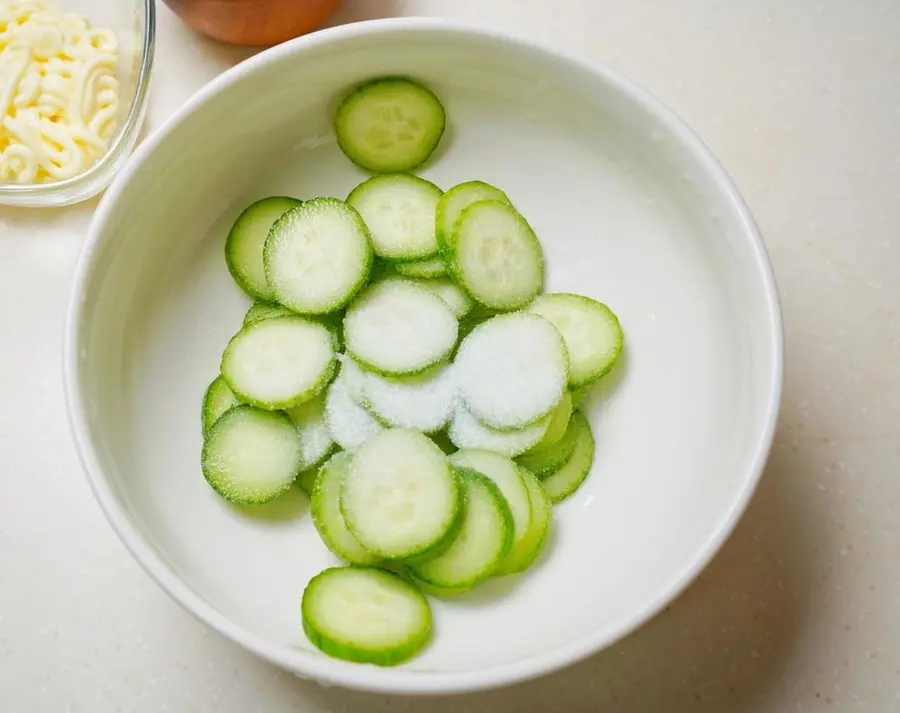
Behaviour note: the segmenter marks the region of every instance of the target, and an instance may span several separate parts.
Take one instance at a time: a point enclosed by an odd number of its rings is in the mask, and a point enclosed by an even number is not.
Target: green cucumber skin
[[[397,262],[395,265],[396,272],[405,277],[428,279],[445,276],[447,272],[446,266],[437,253],[435,257],[427,260],[408,262]]]
[[[229,408],[241,404],[223,377],[220,375],[210,383],[204,395],[202,410],[202,430],[204,435],[208,433],[217,420],[230,409],[223,410],[217,414],[216,404],[213,402],[224,396],[223,389],[227,389],[231,396],[231,404]]]
[[[541,554],[545,547],[552,521],[552,503],[538,478],[528,470],[520,467],[520,473],[528,489],[532,507],[531,511],[532,517],[531,527],[525,539],[531,544],[531,549],[524,548],[520,556],[513,561],[507,560],[504,565],[496,574],[500,575],[519,574],[528,570]],[[536,498],[541,498],[541,502],[535,502]]]
[[[410,179],[437,196],[442,196],[443,192],[440,187],[428,180],[407,172],[398,172],[396,173],[383,173],[372,177],[357,185],[348,195],[345,202],[351,207],[362,217],[362,210],[358,208],[355,202],[357,198],[369,190],[375,185],[399,179],[403,180]],[[376,241],[371,230],[369,230],[370,240],[375,256],[388,265],[394,266],[396,272],[403,274],[403,266],[410,266],[440,258],[440,248],[435,236],[435,248],[430,252],[419,254],[393,255],[382,255],[376,249]]]
[[[595,451],[595,440],[589,422],[580,411],[575,411],[572,418],[577,424],[579,431],[578,439],[575,450],[569,460],[558,470],[543,479],[542,483],[551,501],[555,504],[561,502],[572,495],[579,489],[590,473],[593,463]],[[569,468],[575,469],[573,476]]]
[[[416,565],[427,565],[429,560],[435,559],[438,555],[429,558],[423,563],[411,563],[410,567],[413,577],[436,592],[451,593],[462,593],[471,589],[495,574],[511,550],[514,540],[514,521],[511,509],[499,488],[491,479],[475,470],[468,468],[454,467],[454,471],[460,475],[457,477],[474,480],[488,491],[499,512],[504,524],[504,540],[491,565],[471,578],[465,581],[452,583],[437,581],[423,572],[424,567]],[[460,530],[463,523],[464,518],[460,518]]]
[[[288,401],[274,402],[267,402],[254,399],[248,395],[240,392],[228,379],[226,375],[227,370],[227,359],[232,342],[237,339],[246,331],[254,328],[263,321],[268,321],[272,319],[296,319],[306,321],[315,321],[296,315],[291,317],[272,317],[267,320],[261,320],[243,328],[233,336],[223,353],[220,368],[223,378],[237,398],[243,403],[265,410],[280,410],[293,407],[318,395],[329,385],[334,378],[337,367],[336,355],[332,353],[330,363],[317,383],[309,390],[301,394],[296,395]],[[332,334],[332,346],[334,346],[334,339]]]
[[[335,113],[333,123],[338,145],[347,158],[362,169],[376,174],[411,171],[423,165],[433,154],[438,147],[446,131],[446,111],[437,95],[420,82],[407,76],[391,75],[370,80],[356,86],[344,96]],[[373,163],[363,158],[352,148],[347,145],[346,138],[342,138],[341,120],[344,113],[352,108],[352,103],[364,99],[366,94],[385,85],[394,85],[401,82],[414,85],[428,94],[440,109],[441,117],[440,125],[434,136],[430,146],[423,150],[423,155],[417,160],[387,165]]]
[[[216,493],[230,502],[237,505],[253,506],[267,504],[289,490],[294,481],[287,483],[280,491],[271,493],[259,498],[251,498],[243,497],[227,490],[221,485],[210,471],[209,462],[209,451],[214,441],[215,428],[230,414],[236,414],[240,411],[252,409],[257,411],[261,411],[268,417],[282,420],[293,428],[293,424],[287,414],[281,411],[264,411],[251,405],[241,404],[229,410],[213,426],[204,442],[201,454],[201,467],[205,480]],[[296,470],[299,475],[299,456]]]
[[[328,496],[326,487],[340,488],[340,481],[328,484],[329,469],[340,468],[338,475],[340,479],[350,457],[346,452],[339,452],[326,461],[317,471],[314,483],[309,493],[311,500],[311,516],[315,527],[324,544],[334,555],[351,564],[363,566],[371,566],[379,563],[379,559],[365,550],[362,545],[352,539],[352,535],[344,522],[344,527],[349,536],[349,548],[342,548],[333,534],[330,519],[325,511],[327,504],[325,500]],[[338,508],[337,516],[343,517]],[[351,552],[355,548],[359,549]]]
[[[447,266],[448,273],[460,288],[464,291],[481,307],[499,312],[506,312],[522,309],[528,306],[543,290],[546,277],[546,267],[541,244],[539,239],[528,221],[509,203],[493,200],[486,200],[473,203],[462,212],[454,225],[450,239],[440,253]],[[470,211],[479,210],[483,204],[496,203],[504,205],[514,212],[530,234],[534,256],[538,263],[539,271],[539,277],[532,289],[524,296],[509,302],[500,302],[483,298],[476,294],[472,286],[468,285],[461,271],[457,257],[457,246],[458,240],[456,236],[461,225]]]
[[[422,650],[431,639],[433,628],[433,619],[430,605],[422,593],[406,579],[393,571],[376,567],[355,565],[347,565],[346,567],[366,571],[372,571],[396,578],[418,596],[421,600],[426,617],[425,626],[414,634],[403,644],[388,650],[374,651],[358,647],[349,642],[334,640],[317,627],[313,622],[309,612],[308,599],[314,595],[316,585],[331,572],[345,567],[334,567],[324,570],[312,578],[304,591],[301,607],[303,629],[310,642],[323,653],[332,657],[356,663],[366,663],[381,666],[394,666],[410,659]]]
[[[559,442],[545,448],[535,449],[517,458],[516,462],[542,480],[557,472],[571,457],[575,449],[579,431],[579,425],[570,416],[570,421],[562,438]]]
[[[624,335],[618,316],[605,304],[586,296],[573,293],[551,293],[539,296],[534,303],[529,306],[529,311],[543,315],[540,311],[540,301],[567,301],[579,303],[587,308],[603,314],[616,333],[616,340],[607,361],[597,368],[577,379],[574,375],[570,377],[569,389],[583,394],[585,389],[595,383],[608,374],[619,360],[624,346]],[[550,317],[544,317],[551,321]]]
[[[492,185],[482,181],[474,180],[458,184],[447,190],[438,205],[436,217],[436,235],[440,249],[440,254],[446,261],[448,254],[452,249],[452,229],[462,212],[458,213],[452,224],[448,225],[446,215],[447,205],[459,192],[473,189],[484,191],[486,195],[490,194],[493,198],[480,198],[485,201],[489,199],[503,201],[512,205],[508,197],[504,192]]]
[[[254,202],[242,211],[231,228],[225,242],[225,252],[227,268],[235,281],[244,292],[256,300],[272,302],[273,296],[270,289],[262,291],[254,287],[249,281],[240,266],[234,262],[232,255],[235,248],[235,243],[239,240],[242,233],[242,221],[252,218],[252,214],[265,203],[284,200],[285,212],[303,204],[301,200],[287,196],[271,196]]]
[[[322,205],[333,204],[339,204],[352,212],[359,228],[365,236],[368,247],[365,257],[365,263],[360,277],[341,299],[325,308],[319,309],[299,309],[291,305],[285,304],[273,288],[272,299],[296,314],[308,317],[326,317],[342,310],[349,304],[370,281],[375,258],[371,236],[363,219],[353,207],[336,198],[324,197],[309,200],[288,211],[277,220],[270,231],[270,238],[282,222],[290,220],[293,213],[300,210],[313,210]],[[270,239],[267,239],[264,251],[264,267],[268,280],[270,257]]]
[[[386,563],[404,566],[411,566],[428,560],[444,552],[453,542],[458,534],[463,522],[467,508],[467,491],[456,470],[447,463],[455,494],[456,508],[448,528],[441,537],[415,551],[406,553],[402,556],[396,556],[396,553],[387,552],[366,548],[374,555]],[[354,530],[353,517],[347,517],[347,511],[344,495],[342,490],[340,501],[340,509],[349,530],[353,536],[359,539],[358,530]],[[440,449],[432,441],[434,447]]]
[[[321,466],[322,465],[316,465],[300,473],[297,478],[297,483],[307,496],[312,496],[315,485]],[[327,454],[323,460],[323,462],[327,461],[331,454]]]

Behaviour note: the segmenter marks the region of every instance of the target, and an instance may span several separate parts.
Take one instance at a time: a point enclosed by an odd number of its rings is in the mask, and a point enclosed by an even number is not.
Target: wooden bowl
[[[226,43],[249,46],[271,46],[309,32],[317,28],[339,5],[340,0],[163,0],[184,22],[199,32]]]

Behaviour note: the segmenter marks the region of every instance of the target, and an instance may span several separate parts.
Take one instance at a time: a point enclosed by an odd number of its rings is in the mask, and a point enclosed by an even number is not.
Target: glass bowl
[[[156,13],[154,0],[50,0],[59,8],[85,16],[96,27],[110,28],[115,32],[119,43],[119,61],[117,71],[121,96],[121,108],[118,131],[107,152],[88,169],[80,174],[64,180],[37,184],[0,183],[0,205],[40,207],[62,206],[86,200],[106,188],[128,158],[136,142],[146,109],[146,99],[154,52]]]

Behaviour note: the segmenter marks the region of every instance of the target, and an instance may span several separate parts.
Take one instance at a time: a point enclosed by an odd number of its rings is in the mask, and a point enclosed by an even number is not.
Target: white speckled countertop
[[[7,713],[213,712],[232,713],[433,711],[474,712],[781,713],[900,709],[900,372],[894,365],[900,351],[900,4],[895,0],[756,0],[556,0],[347,0],[338,22],[390,15],[443,15],[497,26],[553,42],[606,63],[643,84],[670,105],[707,141],[738,183],[761,225],[780,283],[786,320],[787,362],[782,418],[770,464],[750,509],[726,547],[696,583],[660,617],[612,650],[559,674],[513,688],[438,702],[326,690],[262,663],[183,613],[133,562],[95,506],[68,436],[60,374],[62,322],[73,269],[95,201],[72,209],[38,212],[0,209],[0,309],[5,339],[0,355],[0,389],[7,406],[0,425],[4,496],[0,501],[0,709]],[[249,54],[197,38],[162,7],[148,127],[155,128],[206,80]]]

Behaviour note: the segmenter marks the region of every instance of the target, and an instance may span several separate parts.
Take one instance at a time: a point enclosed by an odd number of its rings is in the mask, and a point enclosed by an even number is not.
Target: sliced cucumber
[[[463,484],[466,492],[466,511],[458,533],[450,546],[442,553],[410,569],[416,579],[446,592],[463,592],[494,574],[510,552],[514,539],[514,521],[510,507],[495,483],[480,473],[468,468],[457,468],[456,472]]]
[[[519,429],[544,418],[556,408],[565,393],[568,374],[566,352],[560,335],[551,323],[539,316],[525,313],[514,313],[497,316],[476,327],[462,342],[455,360],[461,396],[468,410],[486,425],[496,429]]]
[[[557,471],[571,458],[577,442],[580,429],[577,421],[570,418],[568,426],[563,436],[557,443],[547,446],[539,446],[520,456],[516,461],[522,466],[526,468],[540,479],[545,478]]]
[[[368,226],[375,254],[384,260],[397,261],[419,261],[436,255],[439,250],[435,233],[435,210],[442,193],[440,188],[426,180],[413,175],[400,173],[372,177],[355,188],[348,196],[347,203],[357,210]]]
[[[334,441],[343,449],[352,452],[356,450],[370,438],[383,430],[383,426],[360,405],[355,401],[348,389],[344,368],[328,389],[326,397],[326,405],[325,416],[329,431]]]
[[[552,502],[556,503],[568,497],[576,491],[586,478],[592,468],[595,446],[594,440],[589,422],[580,412],[576,411],[572,416],[572,420],[577,430],[576,443],[573,453],[569,460],[557,471],[543,480],[543,486]]]
[[[498,310],[512,310],[526,306],[541,292],[544,276],[544,265],[541,245],[527,221],[509,204],[501,201],[489,200],[474,203],[464,210],[455,223],[446,256],[450,275],[480,304]]]
[[[436,148],[444,132],[445,124],[445,113],[440,101],[432,92],[420,84],[403,77],[388,77],[369,81],[359,86],[342,101],[336,112],[334,126],[339,146],[348,158],[362,168],[377,173],[409,171],[424,163]]]
[[[488,478],[497,486],[508,504],[512,517],[514,528],[513,543],[507,557],[497,565],[498,574],[513,570],[530,550],[531,544],[524,541],[531,527],[531,504],[528,489],[522,477],[522,470],[509,458],[492,451],[473,449],[464,449],[458,451],[450,457],[451,463],[455,466],[474,470]]]
[[[315,482],[311,495],[311,513],[314,525],[325,545],[337,556],[351,564],[371,565],[377,563],[377,558],[366,551],[348,529],[340,509],[340,496],[341,488],[351,456],[345,452],[340,452],[331,457],[321,468]]]
[[[334,373],[335,357],[331,332],[321,324],[296,316],[262,320],[242,329],[229,343],[222,357],[221,372],[229,386],[241,401],[266,409],[282,409],[296,405],[313,397],[326,386]]]
[[[522,429],[509,431],[502,431],[489,428],[468,412],[465,407],[458,404],[447,432],[452,443],[459,448],[471,448],[491,450],[513,458],[534,447],[542,438],[546,431],[551,417],[547,416],[543,419]]]
[[[541,441],[532,451],[542,450],[551,446],[559,442],[566,433],[574,406],[571,392],[567,390],[563,395],[562,399],[552,413],[551,420],[546,433]]]
[[[552,518],[552,504],[540,481],[531,473],[524,468],[520,468],[521,475],[528,489],[531,506],[531,516],[529,529],[525,536],[519,543],[516,549],[519,554],[518,558],[508,557],[504,562],[504,573],[511,574],[523,572],[530,567],[540,554],[546,542]]]
[[[563,337],[569,355],[570,365],[569,386],[573,389],[578,389],[597,380],[609,372],[622,351],[623,335],[617,316],[605,305],[585,296],[565,293],[555,293],[540,296],[529,306],[528,311],[542,316],[554,324]]]
[[[400,279],[386,279],[370,287],[348,309],[344,322],[344,334],[347,352],[357,361],[368,369],[389,376],[419,373],[445,359],[455,347],[458,331],[458,323],[452,311],[441,298],[409,281]]]
[[[396,573],[372,567],[349,566],[326,569],[311,579],[304,591],[302,601],[302,618],[304,630],[311,643],[329,656],[354,662],[388,666],[407,660],[424,648],[431,636],[432,614],[428,601],[415,587]]]
[[[314,488],[317,477],[319,473],[319,467],[315,467],[302,471],[297,477],[297,482],[300,488],[309,496],[311,496]]]
[[[210,429],[202,449],[202,470],[207,481],[218,494],[237,504],[256,505],[273,500],[289,488],[300,470],[301,448],[297,431],[285,413],[266,411],[244,404],[228,410]]]
[[[370,238],[365,223],[352,207],[335,198],[317,198],[293,209],[280,218],[272,227],[264,251],[265,275],[276,301],[296,312],[304,314],[323,314],[337,310],[348,304],[369,278],[373,256]]]
[[[366,372],[348,358],[344,364],[351,393],[358,393],[361,404],[381,422],[387,426],[415,430],[427,433],[436,432],[446,426],[452,416],[457,398],[457,388],[451,365],[443,364],[432,368],[421,374],[407,377],[384,377],[373,372]]]
[[[438,550],[455,536],[464,502],[459,483],[447,458],[433,442],[420,433],[399,429],[383,431],[369,439],[355,454],[344,478],[341,495],[341,508],[349,529],[366,550],[386,560],[404,560]]]
[[[278,304],[260,301],[256,301],[248,310],[244,317],[242,326],[246,327],[256,322],[273,317],[291,316],[296,313],[283,306]]]
[[[204,396],[202,410],[202,424],[203,434],[207,433],[214,423],[229,409],[239,404],[238,400],[223,378],[219,376],[209,384]]]
[[[453,228],[461,213],[473,203],[486,200],[492,200],[510,203],[509,199],[503,191],[489,184],[479,181],[469,181],[457,185],[448,190],[441,198],[436,209],[436,233],[441,249],[445,251],[451,247]]]
[[[445,429],[434,433],[429,434],[429,436],[432,440],[445,454],[450,455],[458,450],[456,446],[451,441]]]
[[[242,326],[246,327],[256,322],[275,317],[292,316],[297,316],[297,313],[281,305],[262,302],[256,302],[250,307],[245,315]],[[339,351],[343,349],[342,320],[344,315],[340,312],[323,315],[304,315],[307,319],[320,323],[327,327],[332,334],[335,350]]]
[[[449,278],[440,278],[416,279],[411,281],[435,294],[445,301],[453,311],[457,319],[461,319],[471,312],[475,305],[471,297]]]
[[[479,325],[498,314],[497,311],[488,309],[483,306],[476,303],[471,311],[464,317],[460,319],[459,334],[459,339],[462,340]]]
[[[325,417],[325,394],[321,394],[299,405],[286,409],[286,412],[296,427],[300,438],[302,458],[301,469],[306,470],[318,465],[327,457],[334,447],[334,441],[331,436]]]
[[[267,281],[263,261],[264,247],[271,227],[283,214],[302,203],[298,199],[287,197],[276,196],[263,199],[252,204],[241,213],[234,224],[225,242],[225,255],[228,268],[237,283],[247,294],[256,299],[272,302],[274,297]]]
[[[437,257],[425,260],[409,262],[400,262],[396,263],[395,268],[398,273],[406,277],[427,278],[433,278],[446,275],[447,270],[446,265],[442,258]]]

